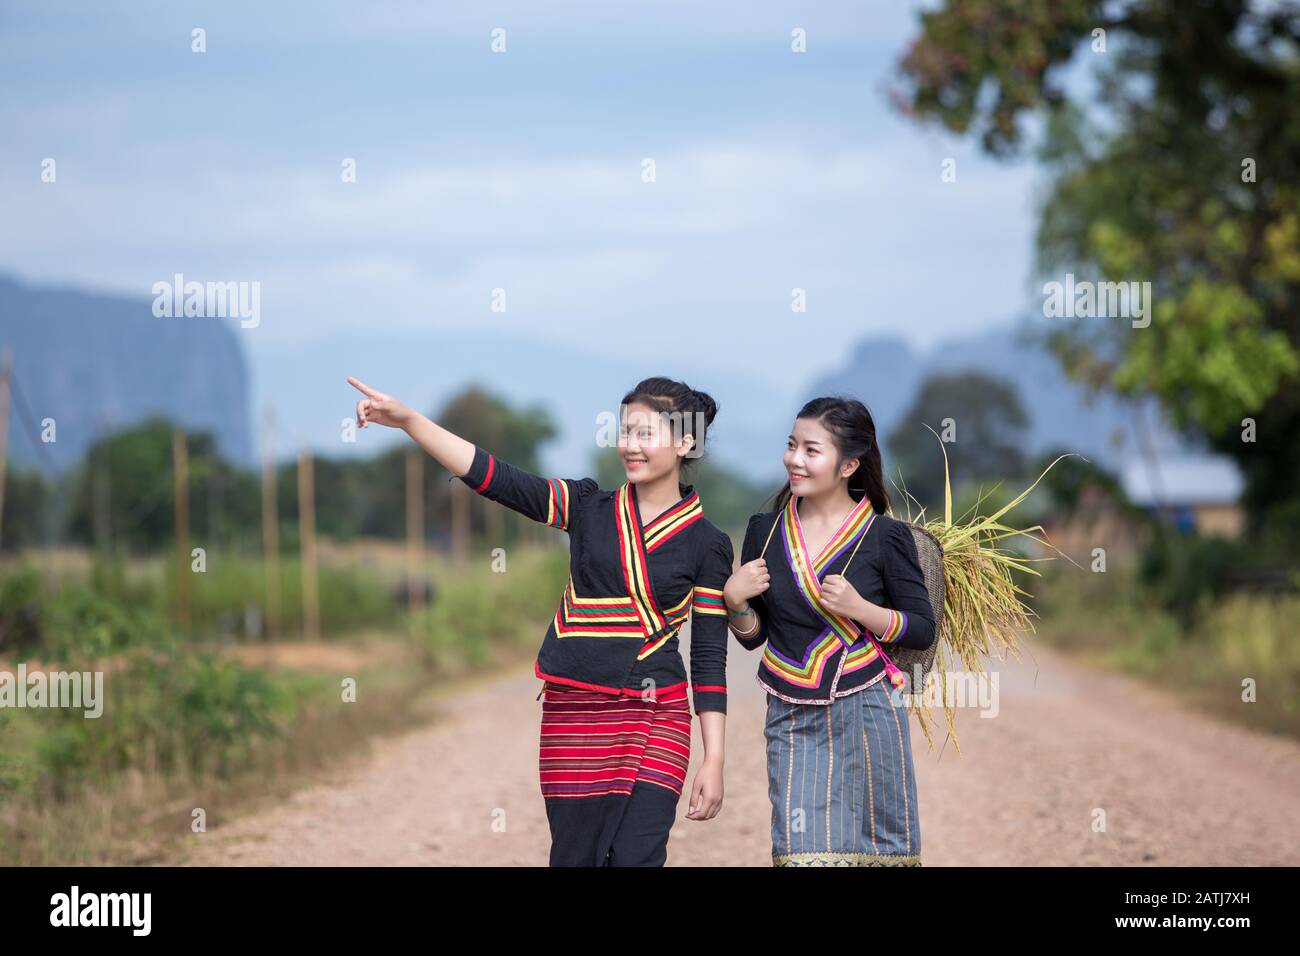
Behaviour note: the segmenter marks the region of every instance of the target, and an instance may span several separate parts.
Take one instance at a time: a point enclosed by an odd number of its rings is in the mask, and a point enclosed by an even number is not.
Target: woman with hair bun
[[[887,647],[928,648],[935,638],[934,612],[908,524],[890,516],[874,422],[866,405],[851,399],[824,397],[810,401],[798,412],[783,458],[789,481],[773,498],[773,510],[750,517],[739,568],[723,588],[733,633],[748,650],[767,644],[758,668],[758,682],[768,694],[766,729],[773,865],[920,865],[920,831],[907,708],[890,693],[903,677],[888,658]]]
[[[732,571],[733,551],[729,537],[707,520],[694,486],[681,483],[684,471],[700,456],[718,407],[710,396],[669,378],[646,378],[622,398],[618,447],[628,478],[616,491],[602,491],[593,479],[544,478],[511,465],[353,377],[347,380],[365,395],[357,404],[357,422],[400,428],[446,468],[482,496],[570,535],[569,580],[535,662],[535,674],[544,681],[538,768],[552,837],[551,866],[663,866],[669,834],[685,782],[692,737],[691,703],[701,723],[705,757],[692,785],[688,820],[712,820],[722,803],[726,684],[727,622],[721,591]],[[689,616],[692,621],[689,675],[678,649],[678,633]]]

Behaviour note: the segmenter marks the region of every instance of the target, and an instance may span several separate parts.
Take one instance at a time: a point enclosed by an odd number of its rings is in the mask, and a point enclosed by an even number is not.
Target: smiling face
[[[632,402],[622,408],[618,450],[625,467],[628,481],[633,484],[652,481],[676,470],[692,443],[691,435],[681,435],[675,441],[674,430],[668,417],[640,402]]]
[[[831,431],[816,418],[800,418],[795,421],[783,460],[790,482],[791,494],[797,496],[817,495],[834,490],[839,483],[849,477],[859,465],[857,458],[839,462],[840,454]]]

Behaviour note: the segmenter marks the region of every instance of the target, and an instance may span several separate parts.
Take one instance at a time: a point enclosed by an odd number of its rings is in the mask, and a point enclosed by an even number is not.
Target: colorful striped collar
[[[850,512],[836,532],[830,537],[817,556],[811,555],[805,543],[797,508],[797,496],[791,495],[787,504],[785,519],[794,532],[791,543],[794,560],[805,565],[818,579],[827,566],[848,549],[866,529],[875,511],[869,499],[865,494]]]
[[[678,486],[683,498],[640,528],[647,551],[654,551],[680,532],[703,517],[703,508],[699,497],[692,485]],[[640,515],[636,486],[628,482],[623,487],[625,491],[624,497],[629,501],[639,527]]]
[[[854,644],[861,629],[857,624],[830,610],[821,602],[821,575],[827,567],[865,534],[877,516],[868,498],[864,496],[815,558],[809,554],[803,535],[796,505],[797,497],[791,496],[779,519],[782,529],[782,539],[798,590],[815,613],[822,617],[845,646]]]

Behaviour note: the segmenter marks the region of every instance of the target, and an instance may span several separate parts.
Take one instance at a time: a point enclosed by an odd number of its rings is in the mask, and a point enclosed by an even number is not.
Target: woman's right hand
[[[739,567],[729,578],[724,586],[724,602],[734,610],[739,610],[741,605],[769,588],[770,577],[766,567],[765,559],[760,557]]]
[[[404,428],[415,416],[414,411],[393,397],[374,389],[353,377],[348,377],[346,381],[367,396],[358,401],[356,410],[358,425],[363,428],[372,422],[389,427]]]

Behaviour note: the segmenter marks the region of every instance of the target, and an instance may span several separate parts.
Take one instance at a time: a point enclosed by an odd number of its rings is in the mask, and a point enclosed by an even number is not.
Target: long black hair
[[[681,470],[686,473],[703,454],[707,433],[718,411],[718,406],[712,397],[706,393],[692,388],[685,383],[661,376],[644,379],[623,397],[621,405],[626,406],[634,402],[644,404],[661,413],[669,415],[675,427],[680,422],[686,431],[675,431],[674,438],[688,432],[693,435],[694,441],[692,448],[694,454],[681,463]]]
[[[889,511],[889,500],[885,488],[882,459],[873,418],[867,406],[855,399],[834,396],[816,398],[806,403],[797,414],[796,419],[816,419],[832,434],[839,456],[839,463],[856,457],[860,465],[848,478],[848,489],[861,489],[877,513],[884,514]],[[791,496],[789,480],[773,497],[773,510],[780,511],[785,507]]]

